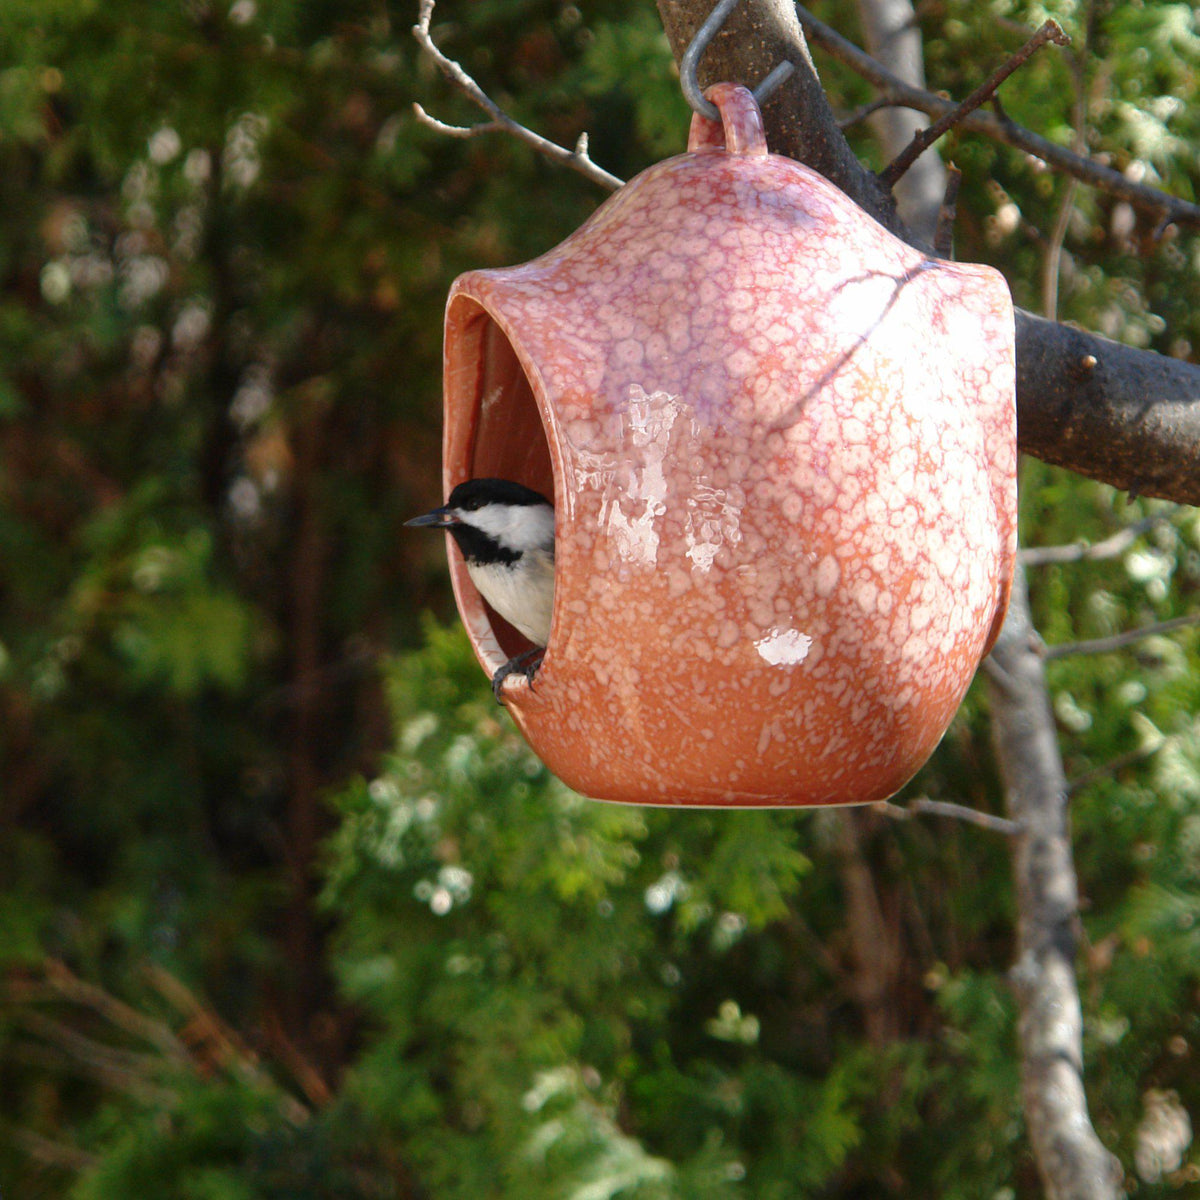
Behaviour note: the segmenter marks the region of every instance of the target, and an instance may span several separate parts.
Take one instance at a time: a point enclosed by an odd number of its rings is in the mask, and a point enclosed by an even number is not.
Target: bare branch
[[[13,1021],[44,1040],[57,1046],[74,1057],[92,1062],[113,1070],[133,1075],[150,1076],[175,1065],[176,1060],[159,1054],[131,1050],[105,1043],[79,1032],[63,1022],[35,1009],[17,1009],[13,1017]]]
[[[431,38],[430,25],[436,0],[421,0],[418,23],[413,26],[413,34],[424,51],[432,58],[448,81],[491,118],[487,124],[474,127],[449,126],[431,117],[418,105],[414,106],[418,119],[446,134],[455,137],[472,137],[485,132],[504,131],[529,144],[544,156],[578,172],[593,182],[610,190],[619,189],[623,181],[596,165],[588,156],[585,142],[582,149],[569,150],[523,126],[500,108],[459,64],[442,53]]]
[[[994,737],[1009,813],[1020,829],[1014,840],[1014,869],[1019,913],[1017,959],[1011,973],[1017,1000],[1024,1105],[1029,1133],[1048,1195],[1058,1200],[1116,1200],[1123,1195],[1121,1166],[1100,1141],[1090,1121],[1083,1084],[1082,1013],[1074,969],[1078,920],[1078,893],[1067,820],[1066,783],[1044,671],[1030,616],[1023,569],[1018,565],[1008,615],[991,656],[1007,685],[991,688]]]
[[[895,101],[885,96],[880,96],[865,104],[838,118],[838,126],[843,132],[851,128],[873,114],[885,108],[900,107]]]
[[[143,965],[143,973],[163,998],[173,1005],[188,1020],[182,1038],[195,1053],[203,1046],[209,1060],[224,1069],[238,1070],[245,1075],[253,1074],[258,1068],[258,1057],[242,1040],[213,1010],[204,1004],[179,978],[152,961]]]
[[[1173,512],[1162,512],[1147,517],[1120,530],[1102,541],[1091,544],[1082,541],[1065,545],[1023,548],[1018,552],[1022,562],[1026,567],[1104,560],[1118,557],[1148,531],[1171,518]]]
[[[1200,366],[1131,347],[1017,309],[1016,320],[1017,403],[1019,449],[1028,454],[1139,495],[1158,497],[1194,505],[1200,502]]]
[[[916,815],[931,815],[957,820],[993,832],[1013,837],[1021,831],[1019,825],[1011,819],[983,812],[961,804],[924,797],[918,797],[904,806],[887,801],[879,802],[871,807],[892,819],[904,821]]]
[[[461,139],[468,139],[485,134],[504,131],[504,127],[498,121],[490,121],[471,126],[456,126],[443,122],[432,116],[418,103],[414,101],[413,110],[419,122],[436,131],[450,137]]]
[[[957,218],[957,200],[961,184],[962,174],[954,164],[947,164],[947,179],[944,197],[939,210],[934,235],[934,250],[941,256],[948,259],[952,257],[954,230]]]
[[[857,0],[855,6],[865,49],[893,73],[918,87],[926,87],[923,40],[920,24],[913,18],[913,7],[909,0]],[[935,239],[938,218],[943,206],[947,187],[946,171],[940,154],[930,151],[920,155],[892,190],[899,213],[906,227],[937,250]],[[871,129],[886,156],[892,157],[929,123],[928,115],[906,107],[888,106],[870,118]]]
[[[1079,183],[1077,179],[1070,179],[1067,184],[1066,193],[1061,203],[1043,265],[1043,313],[1048,320],[1057,320],[1059,282],[1064,245]]]
[[[95,1166],[98,1161],[97,1156],[75,1146],[48,1138],[31,1129],[4,1122],[0,1126],[12,1144],[20,1149],[31,1158],[46,1165],[74,1172],[83,1172]]]
[[[963,122],[967,116],[991,98],[1001,84],[1042,46],[1051,41],[1059,45],[1068,45],[1069,39],[1054,20],[1048,19],[1028,42],[965,99],[945,113],[929,127],[916,133],[908,145],[880,174],[881,181],[891,189],[919,155],[955,125]]]
[[[1070,656],[1112,653],[1152,637],[1168,634],[1184,628],[1200,625],[1200,611],[1136,629],[1130,630],[1108,637],[1047,646],[1043,649],[1043,657],[1048,660],[1055,660]]]
[[[7,1052],[15,1061],[97,1082],[106,1088],[151,1107],[172,1106],[179,1102],[179,1092],[147,1079],[139,1073],[116,1067],[110,1062],[93,1058],[35,1041],[17,1041]]]
[[[974,111],[960,121],[962,127],[1022,150],[1080,181],[1126,200],[1138,210],[1177,225],[1200,227],[1200,206],[1171,195],[1155,188],[1129,180],[1119,171],[1060,146],[1014,122],[1002,113]],[[952,101],[906,82],[799,5],[796,12],[809,39],[885,93],[895,102],[923,112],[936,119],[946,116],[956,108]]]
[[[993,687],[1003,690],[1011,694],[1017,690],[1017,683],[991,654],[982,661],[979,668],[990,682]]]
[[[144,1015],[96,985],[82,980],[60,961],[48,958],[45,964],[46,980],[53,991],[63,998],[88,1007],[122,1030],[155,1046],[163,1053],[175,1061],[185,1061],[187,1056],[185,1047],[168,1026]]]
[[[1058,302],[1062,257],[1080,180],[1070,178],[1068,182],[1052,232],[1048,251],[1043,260],[1043,315],[1050,320],[1058,320]],[[1068,51],[1064,57],[1070,66],[1074,91],[1073,106],[1073,130],[1072,149],[1081,155],[1085,154],[1087,147],[1087,122],[1086,81],[1079,55]]]
[[[1111,779],[1116,772],[1152,757],[1158,753],[1174,739],[1167,736],[1161,736],[1152,742],[1091,769],[1069,780],[1067,786],[1067,795],[1073,795],[1098,779]]]

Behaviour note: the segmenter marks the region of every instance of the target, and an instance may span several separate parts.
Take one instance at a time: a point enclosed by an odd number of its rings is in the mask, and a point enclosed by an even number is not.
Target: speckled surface
[[[1004,280],[989,268],[927,259],[890,235],[824,179],[791,160],[766,154],[756,108],[745,89],[719,84],[708,93],[723,111],[731,151],[718,124],[695,118],[688,153],[655,165],[625,186],[563,244],[523,267],[468,273],[455,283],[447,308],[445,490],[471,475],[505,474],[555,496],[557,557],[554,625],[534,690],[520,677],[506,684],[507,705],[535,750],[558,776],[591,797],[661,804],[821,804],[867,802],[892,794],[922,764],[944,732],[1004,614],[1015,551],[1014,313]],[[527,644],[484,607],[451,546],[455,593],[481,663],[489,673]]]

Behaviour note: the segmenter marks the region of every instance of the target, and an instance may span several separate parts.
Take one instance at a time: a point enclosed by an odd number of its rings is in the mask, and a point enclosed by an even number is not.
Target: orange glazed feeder
[[[708,90],[722,122],[694,117],[688,152],[651,167],[621,189],[561,245],[522,267],[466,273],[453,284],[446,315],[444,489],[476,476],[510,477],[555,499],[556,581],[552,634],[534,683],[513,675],[504,686],[505,703],[535,751],[564,782],[590,797],[651,804],[805,806],[873,802],[894,793],[933,752],[998,631],[1006,607],[1015,555],[1014,317],[1007,285],[994,269],[927,258],[885,230],[817,173],[767,151],[758,107],[746,89],[723,83]],[[529,644],[481,601],[452,542],[451,567],[457,602],[480,662],[489,675]]]

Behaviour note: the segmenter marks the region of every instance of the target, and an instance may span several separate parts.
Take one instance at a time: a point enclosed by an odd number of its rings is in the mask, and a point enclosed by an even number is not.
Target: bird
[[[459,547],[472,583],[491,607],[534,644],[532,648],[512,658],[492,676],[492,689],[497,702],[503,703],[501,689],[507,677],[519,671],[532,681],[549,639],[554,593],[555,522],[553,505],[543,494],[508,479],[483,477],[468,480],[454,487],[445,505],[405,522],[405,526],[442,528],[451,534]]]

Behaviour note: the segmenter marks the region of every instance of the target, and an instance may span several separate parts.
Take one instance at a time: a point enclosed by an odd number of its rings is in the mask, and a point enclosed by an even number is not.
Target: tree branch
[[[915,134],[903,151],[879,174],[883,183],[891,189],[921,153],[957,124],[963,123],[967,117],[994,95],[1001,84],[1018,69],[1042,46],[1051,41],[1059,45],[1067,45],[1069,40],[1055,20],[1048,19],[1028,42],[965,99],[938,118],[933,124]]]
[[[1050,1200],[1115,1200],[1122,1195],[1120,1165],[1101,1143],[1088,1119],[1082,1072],[1082,1012],[1074,974],[1079,900],[1067,821],[1067,788],[1042,662],[1030,617],[1023,570],[1018,566],[1007,618],[992,654],[1007,684],[991,688],[993,732],[1009,813],[1020,829],[1014,840],[1014,866],[1019,914],[1017,960],[1011,975],[1018,1002],[1024,1104],[1029,1132]]]
[[[434,42],[429,30],[436,0],[421,0],[418,23],[413,26],[413,34],[422,48],[433,60],[450,83],[490,117],[489,122],[473,127],[449,126],[429,116],[419,104],[413,104],[418,120],[452,137],[470,137],[489,132],[503,131],[529,144],[541,154],[576,171],[603,187],[613,190],[621,186],[622,181],[596,165],[588,156],[586,134],[582,135],[574,151],[568,150],[534,132],[513,119],[494,102],[460,64],[444,55]]]
[[[98,1157],[73,1145],[48,1138],[31,1129],[14,1125],[4,1120],[0,1125],[13,1145],[40,1163],[63,1170],[78,1173],[91,1169],[99,1161]]]
[[[1076,655],[1091,655],[1115,652],[1152,637],[1169,634],[1180,629],[1200,624],[1200,612],[1195,612],[1147,626],[1129,630],[1108,637],[1047,646],[1042,651],[1042,656],[1048,661]]]
[[[414,102],[413,107],[414,114],[420,123],[448,137],[465,140],[486,134],[504,131],[505,127],[497,121],[489,121],[470,126],[458,126],[446,123],[430,115],[421,104]]]
[[[86,1006],[123,1031],[154,1046],[166,1057],[177,1062],[187,1061],[187,1049],[172,1030],[161,1022],[146,1016],[101,988],[81,979],[59,960],[47,959],[44,964],[45,979],[50,991],[66,1000]]]
[[[913,8],[909,0],[857,0],[856,7],[864,44],[869,52],[896,74],[921,87],[926,83],[921,25],[912,18]],[[901,217],[907,227],[922,240],[930,241],[936,253],[942,254],[937,241],[937,215],[945,198],[946,182],[942,159],[935,151],[920,155],[893,190]],[[881,146],[903,146],[929,124],[928,116],[910,108],[892,105],[886,96],[880,96],[888,106],[870,117],[870,125]]]
[[[1011,819],[980,811],[961,804],[924,797],[919,797],[904,805],[883,801],[871,806],[892,819],[906,821],[917,815],[931,815],[952,819],[1007,836],[1014,836],[1020,831],[1017,823]]]
[[[934,244],[936,252],[942,257],[949,258],[953,257],[953,238],[957,215],[957,201],[961,184],[961,171],[951,163],[946,167],[947,181],[934,230]]]
[[[1200,505],[1200,367],[1119,343],[1018,310],[1016,316],[1018,440],[1022,452],[1138,495],[1157,497],[1193,505]]]
[[[1200,206],[1143,184],[1127,179],[1121,172],[1061,146],[995,112],[975,111],[960,120],[961,127],[1024,151],[1066,175],[1127,201],[1137,210],[1176,225],[1200,228]],[[956,109],[955,102],[906,82],[803,8],[797,6],[798,18],[807,38],[879,89],[891,103],[910,107],[938,120]]]
[[[1151,515],[1118,531],[1102,541],[1091,544],[1081,541],[1065,545],[1022,548],[1018,553],[1022,563],[1027,567],[1104,560],[1117,557],[1130,547],[1145,533],[1156,526],[1170,519],[1170,511]]]
[[[1200,505],[1200,367],[1111,341],[1099,336],[1016,310],[1017,407],[1019,448],[1025,453],[1136,494]],[[978,111],[966,117],[962,126],[1020,148],[1084,183],[1120,197],[1145,213],[1200,228],[1200,207],[1127,179],[1119,172],[1085,158],[1021,128],[1006,117]],[[935,117],[953,109],[953,102],[910,85],[801,8],[798,16],[810,38],[898,102],[906,103]],[[858,199],[858,203],[895,233],[888,208],[872,208],[870,193],[859,181],[830,175],[832,182]],[[761,68],[751,45],[729,64],[732,79]],[[851,176],[872,174],[855,159],[849,164],[836,160]],[[771,146],[783,149],[768,115],[763,113]]]
[[[1173,737],[1160,735],[1151,743],[1110,760],[1077,776],[1070,779],[1067,784],[1068,798],[1098,779],[1112,780],[1116,773],[1128,767],[1144,761],[1157,754],[1165,747],[1173,741]]]

